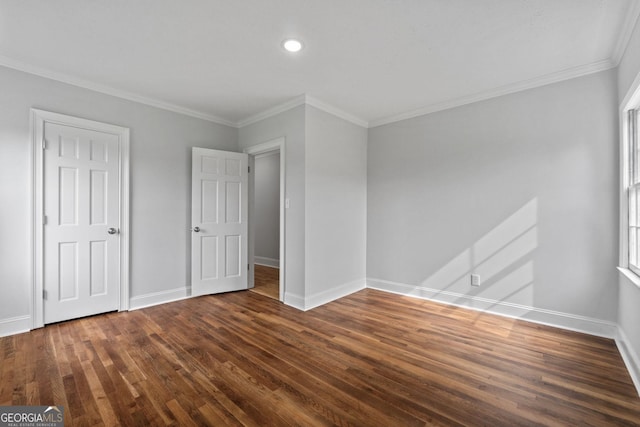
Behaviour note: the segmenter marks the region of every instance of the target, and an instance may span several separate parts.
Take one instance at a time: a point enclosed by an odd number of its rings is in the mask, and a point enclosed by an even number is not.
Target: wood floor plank
[[[273,299],[279,300],[279,269],[262,265],[256,264],[254,266],[254,287],[251,291]]]
[[[364,290],[304,313],[254,292],[240,292],[195,298],[126,313],[113,313],[56,324],[25,334],[0,338],[0,404],[64,405],[66,425],[183,426],[193,425],[232,426],[412,426],[513,426],[548,425],[640,426],[640,400],[613,340],[601,338],[372,290]]]

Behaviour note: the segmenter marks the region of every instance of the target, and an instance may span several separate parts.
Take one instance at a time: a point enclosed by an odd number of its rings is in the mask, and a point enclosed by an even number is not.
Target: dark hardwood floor
[[[569,426],[640,425],[640,401],[613,341],[372,290],[365,290],[305,313],[250,291],[196,298],[131,312],[109,314],[56,324],[25,334],[0,338],[0,405],[61,405],[65,408],[66,425],[278,426],[282,425],[397,426],[440,425],[501,426],[540,425]]]

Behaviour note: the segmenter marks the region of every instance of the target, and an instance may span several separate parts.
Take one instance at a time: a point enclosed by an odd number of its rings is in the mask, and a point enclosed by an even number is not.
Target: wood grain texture
[[[56,324],[24,334],[0,338],[0,405],[60,405],[65,407],[66,425],[285,426],[421,426],[425,425],[514,426],[546,425],[553,426],[615,426],[640,424],[640,401],[613,341],[572,332],[367,289],[304,313],[250,291],[195,298],[131,312],[113,313]]]
[[[255,264],[254,277],[254,288],[249,290],[274,299],[279,300],[279,269],[271,267]]]

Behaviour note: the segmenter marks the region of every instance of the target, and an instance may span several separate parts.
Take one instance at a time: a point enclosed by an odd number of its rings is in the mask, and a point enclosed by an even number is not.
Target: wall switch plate
[[[480,276],[477,274],[471,274],[471,286],[480,286],[481,280],[480,281]]]

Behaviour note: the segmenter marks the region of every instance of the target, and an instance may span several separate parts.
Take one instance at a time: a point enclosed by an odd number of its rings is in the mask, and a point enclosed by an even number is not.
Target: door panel
[[[78,298],[78,274],[79,267],[77,242],[60,242],[58,245],[58,289],[58,301],[64,301],[73,300]]]
[[[247,289],[247,204],[248,156],[244,154],[199,148],[193,148],[192,159],[192,295],[199,295]]]
[[[107,205],[108,207],[107,185],[108,175],[106,171],[100,170],[92,170],[90,174],[90,225],[107,225]]]
[[[90,296],[104,295],[108,289],[107,284],[107,268],[108,263],[107,254],[108,254],[106,241],[92,241],[90,244]]]
[[[43,286],[46,297],[44,303],[44,324],[115,310],[119,308],[120,267],[119,262],[119,233],[109,234],[107,230],[111,227],[118,231],[120,225],[119,184],[119,140],[118,135],[47,122],[44,126],[44,137],[46,148],[43,154],[43,204],[46,221],[43,230],[44,265]]]

